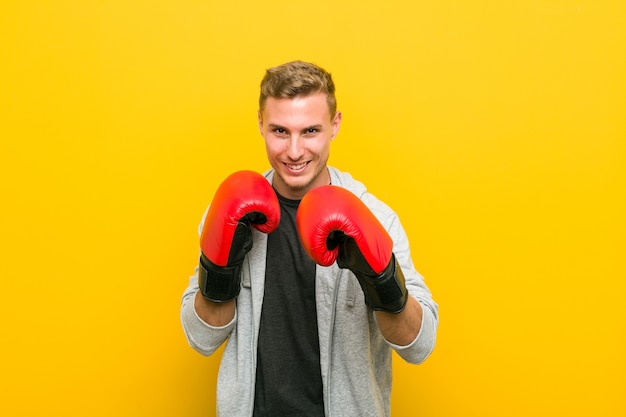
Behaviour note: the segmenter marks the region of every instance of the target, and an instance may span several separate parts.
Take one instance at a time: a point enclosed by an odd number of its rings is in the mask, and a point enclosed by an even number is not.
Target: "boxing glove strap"
[[[201,253],[198,272],[198,282],[201,293],[205,299],[213,302],[222,303],[235,299],[239,294],[241,286],[241,263],[224,267],[216,265]]]
[[[399,313],[403,311],[406,305],[408,298],[408,292],[405,285],[405,279],[401,269],[397,262],[394,254],[388,265],[382,273],[376,276],[358,272],[354,272],[365,295],[365,302],[371,309],[393,313]]]

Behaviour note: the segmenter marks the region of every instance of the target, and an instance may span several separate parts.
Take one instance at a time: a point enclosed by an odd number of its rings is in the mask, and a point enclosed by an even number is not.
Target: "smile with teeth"
[[[289,164],[285,163],[285,166],[289,169],[293,171],[297,171],[301,170],[306,167],[307,163],[308,162],[306,162],[295,165],[293,164]]]

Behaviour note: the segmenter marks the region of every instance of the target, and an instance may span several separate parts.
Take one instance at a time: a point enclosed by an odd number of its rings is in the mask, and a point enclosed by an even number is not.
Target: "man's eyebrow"
[[[315,124],[317,125],[312,125],[304,127],[301,131],[306,131],[310,129],[321,130],[322,130],[323,126],[322,124]],[[271,129],[277,129],[279,128],[287,131],[290,130],[281,125],[273,123],[268,123],[268,127]]]

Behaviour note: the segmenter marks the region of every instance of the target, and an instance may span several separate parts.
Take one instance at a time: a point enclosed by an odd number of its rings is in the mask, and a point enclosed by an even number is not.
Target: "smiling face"
[[[326,166],[329,156],[330,144],[338,132],[341,121],[341,113],[337,112],[331,116],[326,94],[322,93],[315,93],[310,95],[291,98],[280,98],[268,97],[263,108],[258,115],[259,129],[265,140],[267,157],[275,172],[273,185],[279,194],[290,199],[299,200],[311,189],[317,186],[330,184],[330,176]]]

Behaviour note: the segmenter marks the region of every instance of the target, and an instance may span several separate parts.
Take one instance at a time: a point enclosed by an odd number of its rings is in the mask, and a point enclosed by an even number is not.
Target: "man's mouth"
[[[283,164],[291,171],[301,171],[306,167],[308,163],[306,162],[298,164]]]

